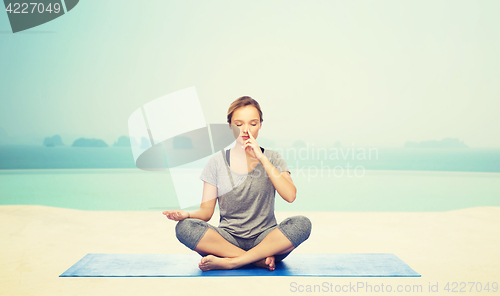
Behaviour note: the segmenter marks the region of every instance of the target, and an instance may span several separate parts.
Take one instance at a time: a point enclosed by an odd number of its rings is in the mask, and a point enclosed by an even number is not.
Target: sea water
[[[500,149],[458,149],[358,148],[348,147],[328,150],[312,149],[307,148],[277,149],[287,162],[297,189],[297,199],[289,204],[276,194],[276,210],[283,211],[444,211],[479,206],[500,206]],[[161,172],[142,171],[136,168],[130,148],[94,148],[23,146],[0,146],[0,204],[42,205],[87,210],[140,211],[144,210],[159,211],[179,208],[179,202],[168,169]],[[191,174],[175,186],[200,186],[200,192],[204,182]]]
[[[481,206],[500,206],[500,173],[385,170],[368,170],[353,172],[349,175],[346,170],[319,170],[311,168],[306,170],[291,169],[291,176],[297,188],[296,200],[292,203],[287,203],[276,193],[275,211],[373,211],[382,212],[405,211],[409,212],[428,211],[444,211]],[[39,170],[0,170],[0,205],[40,205],[85,210],[128,211],[161,211],[179,208],[178,199],[168,171],[156,172],[142,171],[138,169],[43,169]],[[198,178],[186,178],[180,186],[203,186],[203,182]]]
[[[406,148],[345,147],[335,148],[270,148],[281,153],[291,169],[311,168],[324,169],[334,169],[360,166],[369,170],[405,170],[483,172],[500,172],[500,149],[480,149],[476,148],[458,149]],[[41,146],[15,146],[0,146],[0,170],[23,169],[79,169],[102,168],[136,168],[131,148],[108,147],[104,148],[90,147],[55,147],[49,148]]]

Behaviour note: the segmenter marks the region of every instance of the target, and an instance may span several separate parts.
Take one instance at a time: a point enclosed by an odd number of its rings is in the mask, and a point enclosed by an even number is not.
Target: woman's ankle
[[[229,263],[230,269],[236,269],[248,264],[250,263],[246,263],[246,264],[241,261],[240,256],[237,257],[229,258],[227,258]]]

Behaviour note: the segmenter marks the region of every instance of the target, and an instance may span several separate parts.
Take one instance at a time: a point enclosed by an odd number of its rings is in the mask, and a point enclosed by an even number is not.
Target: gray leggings
[[[205,233],[210,228],[218,233],[229,242],[238,247],[246,251],[247,251],[259,244],[270,232],[277,228],[286,236],[295,248],[296,248],[310,236],[312,225],[311,221],[307,217],[300,215],[284,219],[281,223],[264,231],[255,238],[243,238],[235,237],[224,229],[212,225],[200,219],[190,218],[184,219],[178,222],[175,229],[178,240],[190,249],[194,250]],[[275,262],[278,262],[284,259],[291,251],[284,254],[275,255]]]

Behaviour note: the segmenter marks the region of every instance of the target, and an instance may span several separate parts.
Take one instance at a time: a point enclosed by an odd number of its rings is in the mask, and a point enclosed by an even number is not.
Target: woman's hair
[[[249,105],[254,106],[257,110],[259,114],[261,124],[263,121],[263,115],[260,106],[258,102],[252,98],[248,96],[242,96],[234,101],[230,106],[228,110],[227,119],[227,121],[230,125],[231,123],[232,116],[235,110],[241,107],[244,107]]]

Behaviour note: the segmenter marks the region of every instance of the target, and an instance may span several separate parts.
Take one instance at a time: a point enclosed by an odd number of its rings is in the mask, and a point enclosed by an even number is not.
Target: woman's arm
[[[296,192],[297,190],[288,171],[280,173],[269,160],[265,155],[261,156],[260,161],[265,169],[267,174],[272,182],[275,188],[283,199],[290,203],[294,201],[296,197]]]
[[[214,212],[215,207],[217,199],[217,187],[209,183],[204,182],[203,190],[202,201],[200,208],[195,211],[189,213],[191,218],[196,218],[208,222],[211,218]]]
[[[275,188],[283,199],[290,203],[294,201],[296,197],[296,192],[297,190],[288,172],[284,172],[280,173],[269,160],[262,152],[251,132],[248,129],[248,134],[250,138],[246,140],[244,145],[242,146],[252,158],[259,160],[265,169],[266,172],[273,184]]]
[[[202,220],[208,222],[211,218],[214,212],[215,207],[217,198],[217,187],[209,183],[205,182],[204,183],[202,199],[202,202],[199,209],[189,212],[182,210],[165,211],[162,213],[172,220],[179,221],[188,218],[194,218]]]

